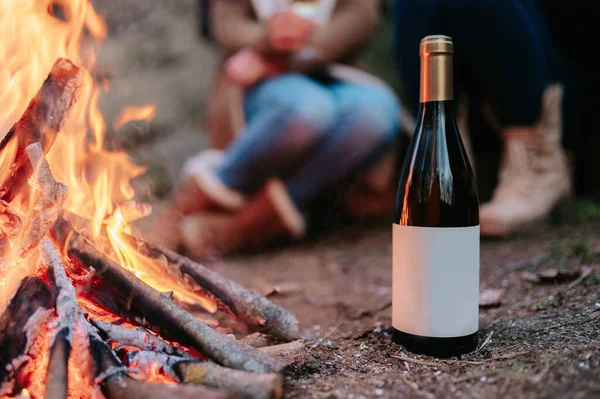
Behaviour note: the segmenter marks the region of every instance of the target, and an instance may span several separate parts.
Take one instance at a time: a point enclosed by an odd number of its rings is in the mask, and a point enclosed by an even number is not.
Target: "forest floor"
[[[304,337],[311,342],[295,357],[288,373],[286,398],[454,397],[471,398],[514,397],[523,398],[574,398],[597,397],[600,393],[600,220],[573,225],[549,228],[541,227],[509,240],[481,242],[481,292],[496,288],[503,291],[499,303],[480,309],[479,347],[475,352],[458,359],[443,360],[411,354],[391,341],[391,229],[389,223],[351,227],[333,233],[316,241],[266,253],[236,257],[215,263],[212,267],[239,282],[265,293],[280,286],[284,295],[273,297],[294,312],[300,320]],[[537,273],[543,278],[534,283]]]

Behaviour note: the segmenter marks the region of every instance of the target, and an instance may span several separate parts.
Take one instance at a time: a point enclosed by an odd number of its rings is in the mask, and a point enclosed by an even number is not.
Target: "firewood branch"
[[[97,381],[100,385],[103,393],[108,399],[159,399],[170,398],[193,399],[201,398],[212,399],[226,399],[235,397],[228,394],[201,387],[189,385],[169,385],[138,381],[128,375],[126,367],[122,363],[114,354],[107,344],[96,334],[93,331],[90,335],[90,352],[97,367]],[[89,326],[91,330],[94,327]]]
[[[283,393],[283,379],[282,375],[273,373],[258,375],[254,373],[228,369],[211,362],[204,362],[184,360],[175,365],[175,370],[178,374],[181,380],[186,383],[201,384],[215,388],[226,390],[238,394],[247,399],[279,399]]]
[[[67,195],[67,188],[64,184],[56,182],[52,174],[41,147],[40,143],[35,143],[28,146],[26,150],[28,156],[33,170],[29,183],[32,189],[32,197],[34,201],[27,221],[20,234],[19,244],[25,254],[32,250],[42,239],[47,234],[58,218]],[[45,247],[50,251],[47,244]]]
[[[295,316],[288,310],[263,296],[240,285],[197,263],[168,249],[145,242],[137,241],[139,251],[144,255],[155,258],[162,256],[166,258],[170,266],[189,276],[204,289],[211,293],[225,305],[240,320],[253,329],[270,334],[286,341],[291,341],[297,339],[299,334],[299,324]]]
[[[129,376],[126,368],[80,312],[73,285],[67,275],[58,251],[48,239],[44,239],[40,244],[43,262],[48,266],[50,277],[54,291],[56,307],[58,315],[58,332],[51,349],[51,357],[47,378],[46,398],[64,398],[67,394],[67,386],[66,371],[68,356],[62,349],[66,347],[70,348],[74,326],[76,322],[81,324],[88,333],[90,345],[90,353],[96,365],[96,376],[104,394],[109,399],[132,398],[163,398],[167,397],[190,398],[227,398],[224,394],[198,387],[176,386],[164,385],[138,381]],[[52,368],[58,366],[57,370]]]
[[[28,347],[35,334],[31,331],[27,328],[34,328],[43,321],[41,316],[51,308],[51,298],[49,290],[44,281],[36,277],[26,277],[21,282],[6,309],[0,317],[0,396],[11,393],[12,387],[2,386],[8,381],[19,375],[21,364],[18,359],[26,352]],[[39,323],[35,321],[39,319]]]
[[[175,376],[182,382],[192,384],[199,384],[237,394],[246,399],[279,399],[283,392],[283,376],[276,373],[260,374],[226,368],[209,361],[200,361],[192,359],[185,359],[160,353],[145,351],[135,351],[128,354],[127,359],[129,366],[143,371],[154,369],[158,366],[166,375]]]
[[[57,315],[55,324],[51,326],[51,330],[54,335],[51,339],[50,357],[47,374],[45,399],[63,398],[67,397],[68,389],[68,361],[71,351],[75,323],[81,316],[75,290],[66,272],[59,253],[55,246],[48,238],[44,238],[39,245],[42,262],[48,269],[48,274],[51,284],[52,294]]]
[[[108,341],[122,345],[126,345],[136,347],[142,350],[159,352],[184,358],[189,357],[193,357],[182,350],[174,347],[166,342],[146,331],[135,330],[98,320],[91,320],[91,322],[99,331],[101,336]]]
[[[5,150],[14,151],[14,156],[7,158],[10,166],[8,176],[2,178],[0,193],[0,200],[10,203],[26,183],[32,172],[26,152],[27,147],[36,142],[40,143],[44,153],[48,152],[54,142],[68,111],[74,102],[83,76],[82,72],[68,60],[59,58],[54,65],[47,78],[31,102],[21,118],[9,131],[0,144],[0,151]]]
[[[95,272],[94,277],[103,281],[111,288],[113,295],[126,299],[129,304],[140,312],[153,325],[163,326],[168,338],[179,341],[184,344],[190,345],[207,357],[224,366],[253,372],[266,373],[280,370],[283,364],[256,349],[240,343],[228,337],[195,318],[194,316],[177,306],[170,296],[162,294],[155,290],[97,250],[94,245],[73,229],[70,223],[60,217],[52,230],[52,236],[72,261],[77,262],[85,268],[94,268]]]

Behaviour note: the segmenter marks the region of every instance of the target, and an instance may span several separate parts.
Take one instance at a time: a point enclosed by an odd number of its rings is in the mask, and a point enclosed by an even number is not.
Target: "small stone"
[[[479,304],[480,307],[487,307],[498,306],[502,304],[502,299],[505,289],[488,289],[480,293]]]
[[[539,271],[537,274],[540,282],[549,283],[570,281],[574,280],[580,277],[582,273],[582,268],[576,270],[558,269],[550,269]]]

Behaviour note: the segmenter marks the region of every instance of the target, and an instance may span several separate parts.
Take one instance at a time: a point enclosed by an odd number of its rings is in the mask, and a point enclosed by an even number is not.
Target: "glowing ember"
[[[71,353],[68,364],[69,386],[68,398],[104,398],[98,389],[94,387],[93,380],[93,369],[94,371],[93,361],[90,356],[89,347],[89,343],[87,333],[81,325],[77,324],[74,335]]]
[[[48,320],[45,320],[37,326],[33,327],[26,327],[31,338],[30,346],[27,351],[24,361],[28,362],[20,376],[23,385],[27,386],[29,395],[35,398],[40,398],[44,396],[46,371],[48,366],[50,345],[49,338]],[[44,315],[39,316],[46,319],[52,311],[49,311]]]
[[[173,384],[178,382],[175,372],[169,364],[161,362],[161,357],[157,356],[156,358],[143,356],[146,354],[154,355],[151,351],[148,353],[143,353],[139,356],[135,356],[133,360],[129,362],[129,367],[138,370],[139,375],[145,380],[168,384]]]

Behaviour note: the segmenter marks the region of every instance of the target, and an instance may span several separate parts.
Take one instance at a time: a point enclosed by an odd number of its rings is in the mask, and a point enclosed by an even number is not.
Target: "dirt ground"
[[[273,298],[296,313],[302,324],[302,335],[311,343],[292,359],[288,372],[286,398],[299,398],[498,397],[573,398],[600,397],[600,218],[596,208],[581,207],[584,221],[559,227],[540,227],[509,240],[482,242],[482,269],[481,290],[504,288],[501,305],[480,309],[480,349],[461,359],[441,360],[413,355],[391,342],[391,231],[389,221],[367,225],[351,226],[313,241],[260,254],[240,256],[208,264],[214,269],[245,285],[265,293],[280,285],[284,293]],[[170,1],[130,0],[118,2],[95,0],[99,13],[107,17],[111,34],[99,56],[97,70],[112,75],[112,92],[101,97],[101,108],[110,125],[124,105],[157,104],[157,118],[151,123],[131,123],[116,131],[110,130],[108,144],[114,148],[126,148],[136,160],[149,167],[148,173],[136,183],[139,198],[157,203],[168,193],[184,159],[205,146],[200,121],[206,98],[206,86],[216,59],[214,48],[196,39],[193,0]],[[584,277],[542,284],[523,281],[523,273],[557,268],[575,270],[588,266]]]
[[[279,285],[288,293],[274,298],[296,313],[303,327],[302,335],[311,342],[304,351],[294,357],[288,374],[286,398],[451,397],[588,398],[600,396],[600,220],[575,225],[550,228],[541,227],[510,240],[482,242],[481,262],[481,290],[503,288],[502,304],[480,310],[479,350],[460,359],[442,360],[414,355],[390,341],[391,311],[391,230],[388,223],[350,227],[313,242],[265,253],[234,258],[212,264],[216,270],[263,293]],[[555,269],[577,270],[581,265],[590,267],[586,277],[562,282],[556,280],[545,284],[523,281],[523,273]]]

